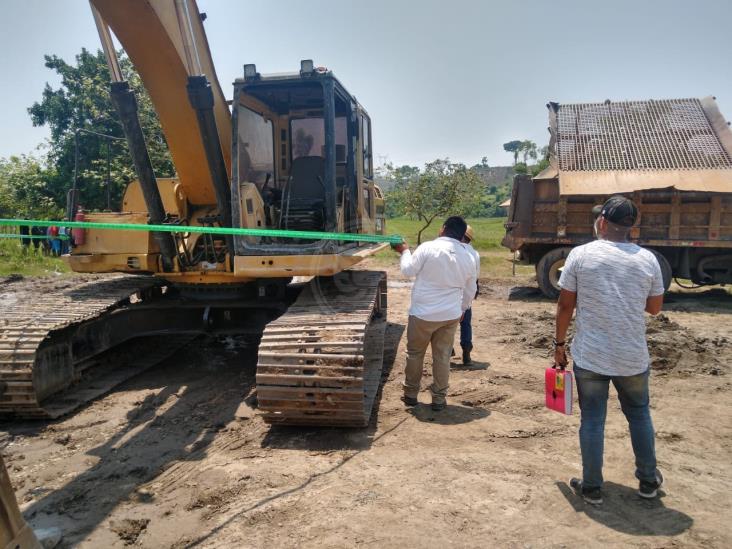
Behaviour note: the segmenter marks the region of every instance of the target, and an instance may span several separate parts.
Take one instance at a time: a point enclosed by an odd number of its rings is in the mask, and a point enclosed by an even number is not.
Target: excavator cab
[[[303,60],[299,72],[270,75],[261,75],[254,65],[245,65],[243,77],[235,81],[232,105],[232,147],[231,192],[232,222],[234,227],[326,232],[383,234],[385,230],[383,195],[374,183],[370,120],[366,111],[329,70],[315,66],[311,60]],[[374,246],[362,243],[325,240],[237,236],[233,238],[234,258],[234,276],[268,278],[337,273],[373,253]]]
[[[291,230],[336,232],[383,232],[383,211],[377,211],[376,190],[374,186],[370,120],[367,113],[331,72],[302,60],[300,73],[265,76],[258,73],[254,65],[245,65],[244,77],[235,81],[233,106],[232,203],[234,224],[243,227],[258,227]],[[326,241],[236,237],[235,255],[304,254],[338,253],[357,244]]]

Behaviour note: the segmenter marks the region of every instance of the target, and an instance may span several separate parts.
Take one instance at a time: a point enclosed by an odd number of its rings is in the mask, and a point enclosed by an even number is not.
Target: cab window
[[[291,120],[291,152],[292,160],[305,156],[318,156],[325,157],[325,145],[324,122],[323,117],[315,117],[313,118],[300,118]],[[345,146],[347,141],[346,117],[336,117],[335,122],[335,129],[336,145],[341,145]]]
[[[373,172],[373,167],[371,145],[371,136],[370,119],[365,115],[361,115],[361,137],[363,152],[363,164],[364,176],[368,178],[372,178]]]
[[[264,184],[269,177],[274,177],[274,150],[273,139],[274,139],[272,122],[248,108],[240,104],[238,115],[238,131],[239,135],[238,156],[239,181],[254,183],[258,185]]]

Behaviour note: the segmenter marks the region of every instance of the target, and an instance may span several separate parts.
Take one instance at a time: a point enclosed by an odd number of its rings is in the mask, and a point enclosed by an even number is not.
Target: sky
[[[732,20],[732,0],[513,0],[367,0],[198,0],[199,9],[208,15],[205,26],[218,75],[225,94],[231,98],[233,80],[241,75],[243,63],[255,63],[260,73],[298,70],[300,59],[313,59],[316,65],[327,66],[368,111],[372,120],[375,157],[379,163],[422,165],[439,157],[472,165],[486,157],[490,165],[509,165],[513,159],[501,146],[512,139],[531,139],[541,146],[548,143],[546,103],[715,96],[723,114],[732,121],[732,42],[729,31]],[[58,78],[43,65],[43,54],[56,54],[69,61],[83,48],[99,49],[99,42],[87,0],[3,0],[0,22],[0,157],[34,152],[50,134],[46,128],[33,128],[26,109],[40,98],[46,82],[58,87]]]

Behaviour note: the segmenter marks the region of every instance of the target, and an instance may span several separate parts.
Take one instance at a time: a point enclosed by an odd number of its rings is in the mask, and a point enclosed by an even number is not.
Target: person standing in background
[[[42,237],[47,234],[43,227],[36,226],[32,226],[30,233],[31,235],[37,237]],[[43,238],[33,238],[32,241],[35,250],[38,250],[40,245],[42,251],[45,251],[45,247],[43,243]]]
[[[59,236],[59,228],[54,225],[49,227],[48,226],[47,235],[49,244],[52,255],[57,257],[61,255],[61,241],[58,236]]]
[[[27,225],[21,225],[19,228],[19,234],[26,238],[21,238],[21,241],[24,251],[28,250],[31,243],[32,238],[29,238],[30,234],[30,227]],[[29,218],[25,215],[23,219],[27,220]]]
[[[472,306],[465,311],[460,322],[460,343],[462,350],[462,361],[463,365],[469,365],[472,363],[471,354],[473,348],[472,337]],[[476,269],[476,291],[474,299],[478,298],[479,290],[478,282],[480,273],[480,255],[473,247],[471,243],[474,239],[474,233],[471,226],[467,225],[466,231],[462,241],[470,253],[474,260]]]
[[[68,227],[63,226],[59,228],[60,251],[60,255],[65,255],[69,253],[69,242],[71,231]]]

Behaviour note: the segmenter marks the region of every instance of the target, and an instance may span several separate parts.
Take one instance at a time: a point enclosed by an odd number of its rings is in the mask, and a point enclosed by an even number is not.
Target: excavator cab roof
[[[331,71],[323,67],[314,67],[311,60],[301,61],[301,70],[297,72],[290,72],[266,74],[259,74],[254,65],[244,65],[244,77],[236,79],[234,83],[236,96],[238,92],[244,92],[258,99],[279,114],[286,114],[294,110],[301,110],[322,108],[324,99],[324,84],[332,84],[336,99],[335,103],[336,115],[344,115],[346,108],[346,103],[352,103],[359,112],[365,113],[365,110],[347,90]]]

